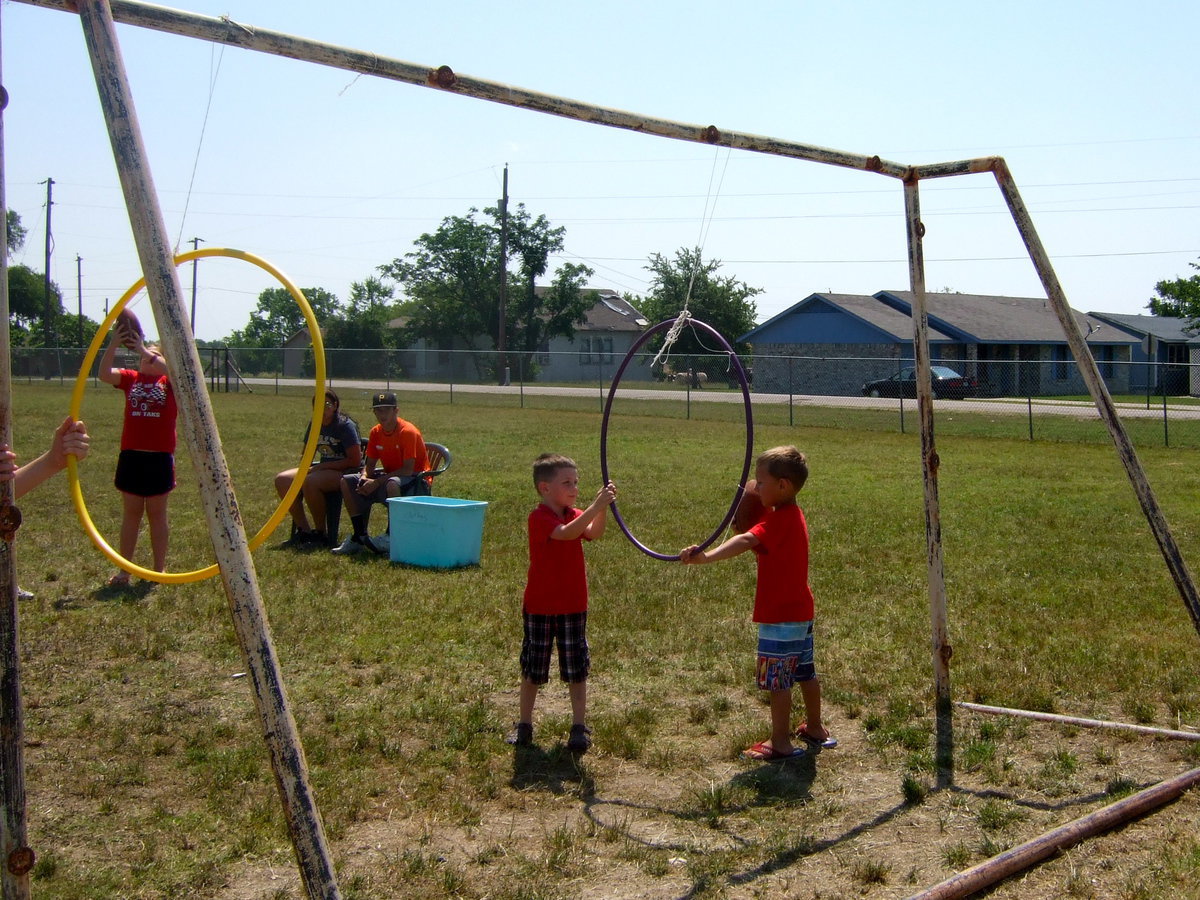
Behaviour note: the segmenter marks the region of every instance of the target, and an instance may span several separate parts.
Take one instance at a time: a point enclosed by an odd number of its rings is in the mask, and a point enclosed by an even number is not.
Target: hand
[[[611,505],[616,500],[617,492],[614,482],[608,481],[600,490],[597,494],[594,502],[604,507]]]
[[[374,489],[374,483],[377,479],[370,475],[365,475],[360,478],[357,489],[357,493],[364,496],[371,493]]]
[[[706,561],[705,552],[699,549],[698,545],[692,545],[680,551],[680,562],[684,564],[698,564]]]
[[[54,433],[50,450],[51,457],[55,463],[66,467],[66,455],[73,455],[79,460],[86,459],[90,449],[90,438],[82,421],[74,421],[68,416]]]
[[[16,458],[16,454],[9,448],[7,444],[0,444],[0,482],[9,481],[13,479],[17,469]]]

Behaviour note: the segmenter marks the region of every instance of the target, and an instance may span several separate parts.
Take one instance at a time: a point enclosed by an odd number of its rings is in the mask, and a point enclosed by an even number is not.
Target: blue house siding
[[[881,291],[871,295],[825,293],[811,295],[738,339],[753,346],[756,391],[855,394],[864,382],[890,375],[913,359],[912,293],[905,291]],[[987,393],[1026,396],[1085,393],[1059,320],[1045,299],[947,293],[926,294],[931,359],[978,378]],[[1111,392],[1125,392],[1138,368],[1129,364],[1135,340],[1113,328],[1102,330],[1099,323],[1078,312],[1072,312],[1081,334],[1085,334]]]
[[[813,294],[737,339],[754,347],[755,390],[773,393],[808,393],[828,395],[858,395],[865,382],[889,376],[914,359],[912,318],[868,295]],[[930,329],[931,353],[934,359],[959,359],[965,348],[937,329]]]

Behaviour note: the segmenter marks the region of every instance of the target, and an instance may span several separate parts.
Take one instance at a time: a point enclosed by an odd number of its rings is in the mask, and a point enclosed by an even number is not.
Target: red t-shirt
[[[550,536],[557,526],[570,523],[583,512],[576,508],[569,508],[561,518],[546,504],[540,503],[528,516],[529,564],[523,608],[526,613],[556,615],[586,611],[588,607],[588,592],[582,542],[583,536],[570,540],[556,540]]]
[[[395,471],[401,469],[407,459],[415,460],[413,473],[425,471],[429,468],[425,445],[422,435],[418,428],[405,420],[397,418],[397,428],[389,434],[384,431],[382,425],[377,424],[369,431],[366,458],[378,460],[384,471]]]
[[[814,618],[814,598],[809,582],[809,534],[803,513],[797,504],[791,503],[772,509],[748,531],[760,541],[754,548],[757,564],[757,581],[753,619],[754,623],[769,624],[810,621]]]
[[[114,386],[126,393],[126,404],[120,449],[174,453],[176,446],[176,434],[177,404],[167,376],[145,375],[130,369],[120,369],[120,382]]]

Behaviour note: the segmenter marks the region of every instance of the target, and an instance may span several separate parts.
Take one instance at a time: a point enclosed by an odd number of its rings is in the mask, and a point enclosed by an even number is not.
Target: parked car
[[[935,398],[950,398],[957,399],[978,395],[978,382],[974,377],[962,375],[949,367],[941,366],[931,366],[932,391]],[[902,370],[890,377],[869,382],[863,385],[862,391],[863,395],[873,397],[916,397],[916,368],[910,367]]]

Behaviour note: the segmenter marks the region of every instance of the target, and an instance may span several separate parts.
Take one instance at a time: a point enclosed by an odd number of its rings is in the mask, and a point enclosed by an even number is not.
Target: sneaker
[[[390,533],[385,533],[371,538],[371,543],[374,550],[381,555],[386,555],[390,554]]]
[[[582,724],[574,724],[570,730],[570,735],[566,746],[569,751],[582,753],[587,751],[592,745],[591,736],[591,729]]]
[[[280,547],[283,549],[300,549],[309,545],[312,540],[313,532],[296,530],[288,539],[281,543]]]
[[[351,555],[356,554],[362,551],[364,547],[359,536],[352,535],[344,540],[340,545],[331,550],[332,553],[340,555]]]
[[[34,599],[35,595],[31,592],[19,587],[17,589],[17,599],[19,600],[26,601]]]
[[[330,542],[328,536],[324,531],[311,531],[304,534],[307,547],[330,547]]]
[[[517,722],[513,731],[506,738],[507,743],[514,746],[530,746],[533,742],[533,728],[531,723]]]

